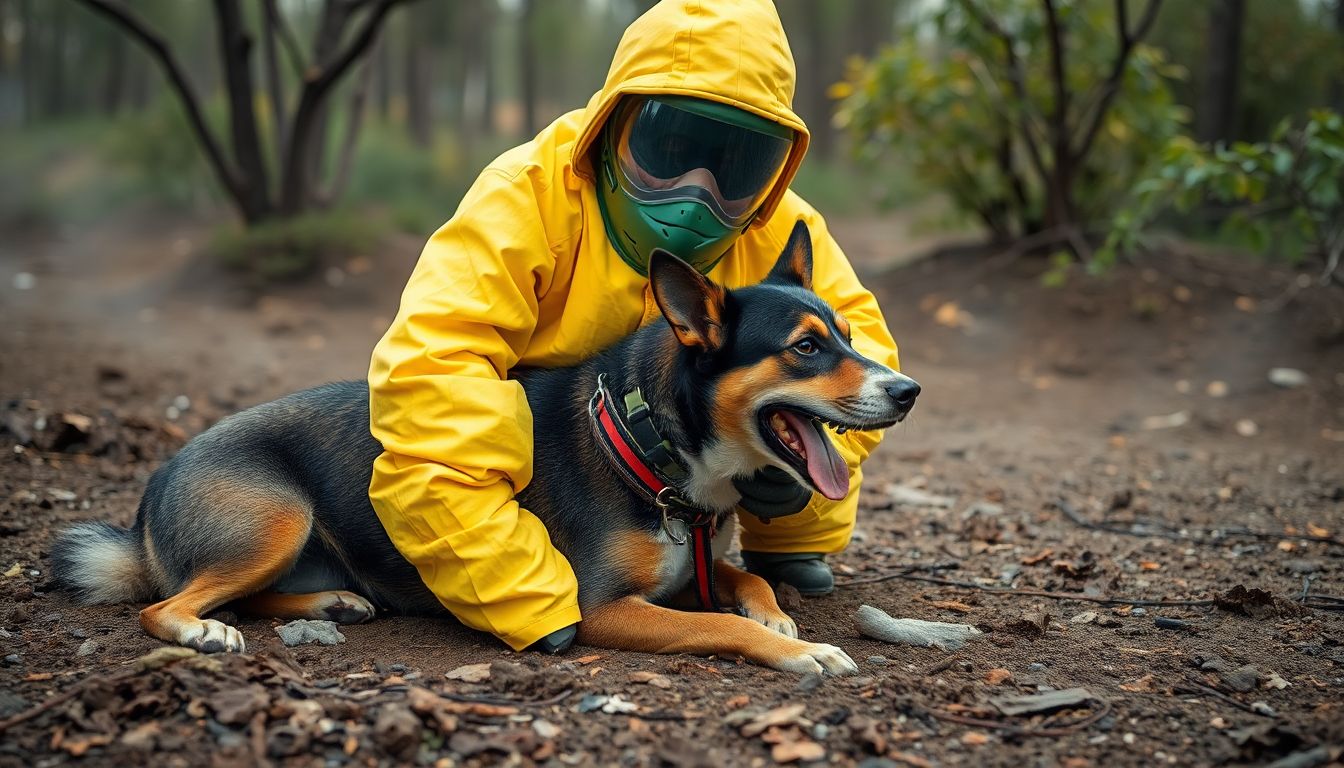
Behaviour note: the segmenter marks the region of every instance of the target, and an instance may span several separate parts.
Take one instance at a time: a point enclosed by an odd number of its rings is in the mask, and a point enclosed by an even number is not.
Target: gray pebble
[[[73,629],[69,630],[69,635],[76,639],[85,639],[89,637],[88,633],[83,630],[78,628]]]
[[[20,664],[22,660],[20,654],[16,653],[11,653],[13,654],[6,655],[3,660],[6,665],[16,665]]]
[[[885,656],[877,655],[867,657],[868,662],[875,665],[886,665],[890,662]]]
[[[344,643],[347,638],[338,630],[335,622],[322,620],[296,620],[275,628],[285,646],[294,646],[311,643],[317,643],[325,645],[332,645]]]
[[[1277,716],[1275,710],[1263,701],[1255,701],[1250,704],[1251,709],[1255,712],[1259,714],[1271,717]]]
[[[1154,625],[1159,628],[1174,630],[1187,630],[1191,628],[1191,624],[1183,620],[1159,616],[1154,618]]]
[[[1035,662],[1030,664],[1026,669],[1030,672],[1040,672],[1046,670],[1047,668],[1045,664],[1039,662]]]
[[[822,685],[822,678],[820,674],[813,672],[805,675],[800,679],[795,688],[796,691],[805,693],[814,691]]]
[[[1253,690],[1258,683],[1259,675],[1257,668],[1252,665],[1246,665],[1232,671],[1220,673],[1220,678],[1231,689],[1238,692],[1247,692]]]
[[[83,641],[76,651],[76,656],[82,657],[91,655],[99,650],[99,645],[94,639],[90,638]]]
[[[1131,612],[1131,616],[1137,616],[1141,617],[1147,615],[1147,610],[1142,607],[1135,607]]]
[[[830,726],[824,723],[819,723],[813,726],[812,731],[813,738],[818,741],[823,741],[829,736]]]

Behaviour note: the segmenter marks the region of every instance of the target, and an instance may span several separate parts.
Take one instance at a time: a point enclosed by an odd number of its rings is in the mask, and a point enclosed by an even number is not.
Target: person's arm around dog
[[[529,344],[538,322],[538,291],[550,282],[555,263],[544,227],[529,222],[545,221],[537,209],[545,204],[546,190],[538,191],[524,174],[515,177],[493,168],[485,171],[464,198],[456,215],[430,238],[403,295],[400,312],[374,351],[369,374],[372,432],[385,448],[375,465],[369,492],[372,504],[395,546],[418,570],[423,580],[450,612],[467,625],[498,636],[517,650],[579,622],[578,585],[571,566],[552,544],[543,523],[513,499],[532,477],[532,415],[521,385],[505,376]]]

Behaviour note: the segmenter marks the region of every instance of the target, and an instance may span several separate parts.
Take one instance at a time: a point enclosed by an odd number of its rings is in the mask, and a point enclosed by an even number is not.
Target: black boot
[[[768,553],[743,551],[742,555],[747,570],[772,584],[785,583],[795,587],[801,595],[816,596],[830,594],[834,588],[834,577],[830,566],[825,562],[823,553]]]
[[[527,650],[542,652],[552,654],[563,652],[571,646],[577,634],[577,625],[571,625],[551,633],[530,645]]]

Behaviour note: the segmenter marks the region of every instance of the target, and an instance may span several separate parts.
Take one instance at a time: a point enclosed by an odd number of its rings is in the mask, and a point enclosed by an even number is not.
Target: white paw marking
[[[858,667],[845,651],[833,645],[817,643],[807,643],[807,649],[802,655],[781,659],[775,667],[784,671],[796,672],[802,674],[813,673],[840,676],[853,674],[858,671]]]
[[[228,652],[245,652],[245,643],[240,632],[235,628],[213,619],[205,619],[197,622],[189,623],[178,633],[177,642],[181,645],[194,648],[205,653]]]
[[[755,610],[750,607],[743,606],[747,617],[782,635],[792,638],[798,638],[798,632],[796,624],[790,617],[783,613],[764,610]]]

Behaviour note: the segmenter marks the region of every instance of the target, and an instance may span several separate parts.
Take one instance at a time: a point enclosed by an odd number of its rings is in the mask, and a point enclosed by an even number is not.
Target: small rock
[[[74,628],[67,631],[72,638],[82,640],[88,638],[89,636],[87,632],[79,628]]]
[[[880,655],[875,655],[867,657],[867,662],[872,664],[881,666],[889,664],[887,657]]]
[[[830,726],[824,723],[818,723],[813,726],[811,734],[813,738],[819,741],[824,741],[829,736],[830,730]]]
[[[1076,624],[1089,624],[1095,622],[1099,615],[1093,611],[1086,611],[1073,616],[1070,620],[1071,623]]]
[[[1189,622],[1182,620],[1159,616],[1154,618],[1154,625],[1159,628],[1174,630],[1189,630],[1192,626]]]
[[[464,665],[445,673],[445,679],[456,680],[469,683],[481,683],[491,678],[491,663],[481,663]]]
[[[552,739],[559,735],[561,729],[557,726],[544,719],[539,718],[532,721],[532,727],[539,737],[546,739]]]
[[[795,690],[802,693],[810,693],[820,687],[822,683],[822,678],[820,674],[814,672],[810,672],[802,677],[796,685]]]
[[[971,625],[926,621],[915,619],[897,619],[874,607],[862,604],[855,615],[855,623],[860,633],[865,636],[895,644],[907,644],[922,647],[934,647],[943,650],[958,650],[970,639],[982,633]]]
[[[1246,665],[1229,672],[1220,673],[1220,677],[1224,684],[1233,691],[1246,692],[1255,689],[1259,679],[1259,673],[1255,665]]]
[[[94,639],[90,638],[83,641],[76,651],[76,656],[82,657],[91,655],[92,654],[99,650],[99,645]]]
[[[1253,437],[1257,435],[1259,431],[1257,423],[1250,419],[1243,418],[1238,420],[1235,425],[1235,429],[1238,435],[1245,437]]]
[[[0,719],[7,718],[22,711],[26,710],[29,706],[28,702],[20,696],[8,690],[4,690],[0,689]]]
[[[1131,612],[1132,616],[1142,617],[1147,615],[1147,609],[1140,606],[1141,607],[1135,607]]]
[[[1272,672],[1260,686],[1268,689],[1281,690],[1292,685],[1280,676],[1277,672]]]
[[[1320,572],[1324,566],[1321,561],[1297,559],[1282,560],[1281,567],[1290,572],[1295,574],[1304,575]]]
[[[1255,713],[1270,717],[1276,716],[1276,711],[1265,702],[1263,701],[1255,701],[1250,704],[1251,708]]]
[[[25,272],[19,272],[14,274],[12,281],[12,287],[18,291],[27,291],[31,290],[36,286],[37,280],[35,276],[31,273]]]
[[[630,674],[629,679],[633,682],[640,683],[644,683],[660,689],[671,689],[671,681],[664,675],[648,671],[637,671]]]
[[[1302,371],[1294,368],[1277,367],[1269,370],[1268,378],[1271,383],[1277,386],[1285,388],[1295,388],[1303,386],[1308,383],[1309,379],[1308,375]]]
[[[1047,668],[1045,664],[1039,662],[1035,662],[1028,665],[1027,670],[1030,672],[1041,672],[1046,670]]]
[[[305,620],[299,619],[275,628],[283,643],[287,646],[316,643],[324,645],[333,645],[344,643],[347,638],[338,630],[335,622],[323,620]]]
[[[782,582],[775,587],[775,593],[777,602],[783,611],[788,614],[792,614],[804,608],[804,601],[799,591],[793,585]]]
[[[1230,390],[1229,386],[1226,382],[1219,380],[1209,381],[1206,387],[1206,394],[1211,397],[1216,398],[1222,398],[1227,396]]]

